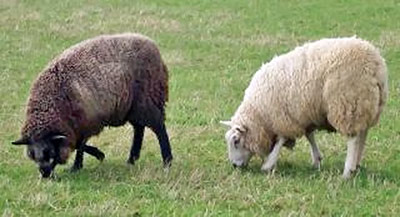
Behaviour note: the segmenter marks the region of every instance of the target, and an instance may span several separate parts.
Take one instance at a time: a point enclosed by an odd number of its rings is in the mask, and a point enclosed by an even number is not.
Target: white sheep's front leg
[[[320,169],[321,162],[322,158],[322,156],[318,147],[315,141],[314,134],[314,132],[311,132],[306,134],[306,137],[310,144],[311,151],[312,163],[313,167],[317,169]]]
[[[347,146],[347,153],[345,165],[343,175],[342,175],[344,179],[346,179],[350,178],[353,172],[356,171],[357,160],[359,147],[359,143],[360,139],[359,140],[359,135],[356,136],[348,139]]]
[[[263,164],[261,168],[262,171],[267,172],[271,172],[274,168],[278,159],[280,150],[285,142],[288,140],[284,138],[279,138],[277,142],[273,148],[272,152],[268,155]]]

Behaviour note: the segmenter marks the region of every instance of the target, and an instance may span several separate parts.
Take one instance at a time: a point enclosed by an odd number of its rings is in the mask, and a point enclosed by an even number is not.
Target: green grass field
[[[400,2],[395,0],[338,1],[334,0],[287,1],[199,0],[184,1],[180,0],[111,0],[105,1],[84,0],[0,0],[0,216],[270,216],[398,216],[400,212],[400,119],[399,115],[400,49]],[[283,150],[274,175],[260,173],[261,159],[254,159],[246,170],[234,169],[228,161],[224,137],[225,129],[217,122],[230,118],[242,99],[244,91],[256,70],[276,54],[284,53],[307,41],[327,37],[350,36],[355,35],[371,41],[380,48],[389,68],[390,97],[380,123],[369,134],[362,171],[351,180],[343,181],[341,177],[346,151],[345,139],[338,134],[317,133],[317,141],[324,156],[321,172],[312,169],[308,143],[303,139],[299,140],[294,151]],[[85,160],[83,170],[73,175],[67,171],[72,161],[66,166],[57,166],[57,180],[40,180],[36,166],[26,157],[24,148],[11,146],[11,142],[19,136],[19,130],[23,122],[26,100],[33,80],[53,57],[68,47],[80,41],[101,33],[139,32],[153,38],[158,44],[170,70],[170,99],[167,109],[167,125],[175,159],[169,172],[163,170],[158,143],[150,131],[146,132],[142,155],[136,166],[128,166],[126,162],[133,130],[128,126],[108,129],[90,141],[106,153],[106,159],[102,164],[88,155]]]

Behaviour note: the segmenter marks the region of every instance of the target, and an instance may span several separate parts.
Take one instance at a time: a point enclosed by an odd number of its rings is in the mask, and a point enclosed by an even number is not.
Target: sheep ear
[[[27,145],[31,144],[30,140],[27,138],[21,138],[17,140],[12,142],[13,145]]]
[[[232,127],[232,122],[230,121],[220,121],[220,125],[221,124],[225,126]]]
[[[240,125],[235,125],[234,128],[238,130],[240,133],[244,133],[247,132],[247,127]]]

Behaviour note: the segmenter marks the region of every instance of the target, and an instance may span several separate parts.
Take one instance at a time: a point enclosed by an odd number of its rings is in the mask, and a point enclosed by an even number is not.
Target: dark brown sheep
[[[165,106],[168,96],[168,71],[154,42],[147,37],[137,34],[126,33],[115,35],[104,35],[89,39],[69,48],[56,58],[47,66],[34,83],[32,87],[28,104],[25,123],[22,128],[21,138],[12,144],[18,145],[25,144],[28,148],[28,156],[37,163],[43,177],[49,177],[56,165],[66,163],[71,151],[77,150],[75,161],[72,168],[73,172],[82,168],[84,151],[102,161],[104,154],[96,148],[86,144],[89,138],[100,133],[105,126],[120,126],[128,122],[134,126],[134,137],[128,162],[132,164],[139,158],[145,127],[151,128],[158,138],[164,165],[169,166],[172,159],[169,141],[165,125]]]

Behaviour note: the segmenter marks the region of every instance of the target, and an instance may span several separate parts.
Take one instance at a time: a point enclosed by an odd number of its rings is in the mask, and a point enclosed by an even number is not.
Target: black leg
[[[165,125],[163,124],[160,125],[160,126],[153,129],[153,130],[157,136],[160,145],[161,153],[163,160],[164,165],[165,167],[169,167],[173,158],[171,151],[169,140]]]
[[[83,151],[95,157],[100,161],[103,161],[105,157],[105,154],[97,148],[86,144],[84,144],[83,147]]]
[[[80,170],[83,166],[83,161],[84,149],[84,145],[83,143],[79,143],[76,151],[76,155],[74,163],[71,169],[71,172],[76,172]]]
[[[130,164],[134,164],[135,161],[140,157],[140,153],[142,145],[144,134],[144,126],[134,125],[134,137],[132,147],[131,145],[130,155],[127,162]]]

